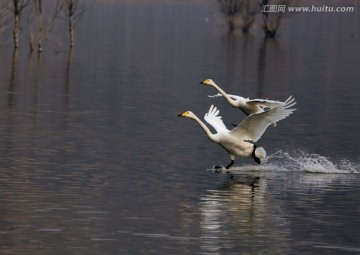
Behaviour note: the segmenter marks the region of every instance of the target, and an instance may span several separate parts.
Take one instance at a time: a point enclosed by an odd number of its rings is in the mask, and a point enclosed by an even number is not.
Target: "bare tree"
[[[37,44],[38,52],[42,52],[43,48],[43,40],[45,35],[50,31],[53,24],[61,9],[61,0],[53,1],[49,2],[48,0],[44,5],[43,0],[32,0],[33,4],[33,9],[35,14],[37,38]],[[33,35],[30,31],[30,48],[32,52],[34,46],[33,39]]]
[[[238,18],[241,18],[242,24],[241,24],[243,33],[247,33],[254,22],[255,20],[255,14],[257,13],[250,5],[250,0],[218,0],[219,6],[220,4],[221,11],[227,20],[228,25],[229,27],[229,31],[231,32],[235,29],[235,25]]]
[[[14,45],[16,49],[19,48],[19,41],[20,23],[20,19],[24,9],[28,4],[29,2],[29,0],[12,0],[12,5],[10,9],[12,12],[14,16],[14,24],[13,35]]]
[[[277,8],[280,6],[284,6],[286,7],[290,5],[294,5],[299,1],[295,0],[273,0],[275,1],[267,0],[260,0],[260,4],[262,11],[262,15],[264,23],[263,25],[263,29],[265,33],[266,37],[273,38],[275,38],[282,21],[286,14],[289,14],[284,10],[280,11],[275,9],[276,10],[271,10],[270,7],[275,7]],[[269,7],[270,10],[266,10],[268,9],[265,7]]]
[[[62,0],[62,13],[66,20],[67,20],[68,26],[70,44],[70,48],[74,47],[74,29],[76,25],[81,18],[85,11],[87,6],[84,1],[80,0]]]
[[[219,3],[221,8],[221,12],[223,13],[227,20],[227,22],[229,26],[229,31],[232,32],[235,28],[235,23],[236,19],[239,15],[243,7],[243,0],[218,0],[218,4]]]
[[[42,0],[33,0],[34,7],[36,15],[37,30],[38,52],[42,52],[42,43],[44,26],[43,21],[43,9]],[[33,49],[33,44],[32,35],[30,40],[31,44],[31,52]]]
[[[252,5],[253,1],[251,0],[243,0],[244,2],[242,10],[240,14],[242,21],[242,29],[243,33],[248,33],[251,27],[254,23],[255,21],[255,17],[258,12],[257,7]]]

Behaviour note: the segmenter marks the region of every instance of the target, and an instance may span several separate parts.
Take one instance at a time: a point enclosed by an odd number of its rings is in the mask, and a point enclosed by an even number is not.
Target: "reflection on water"
[[[218,190],[210,190],[200,198],[200,205],[201,219],[200,223],[201,231],[201,244],[204,254],[221,254],[225,249],[233,252],[240,251],[244,254],[251,254],[256,251],[258,253],[286,253],[288,244],[287,241],[289,233],[285,219],[281,216],[281,212],[273,202],[270,194],[267,194],[266,179],[253,176],[240,175],[240,176],[233,177]],[[235,242],[238,237],[243,242]]]
[[[359,140],[357,115],[360,104],[358,88],[359,36],[347,36],[358,28],[358,16],[341,16],[342,23],[337,23],[339,16],[310,16],[305,21],[302,15],[295,16],[277,40],[267,40],[255,33],[246,36],[236,32],[229,34],[216,22],[216,5],[211,3],[181,1],[174,4],[120,1],[116,2],[96,2],[78,25],[78,44],[71,51],[49,43],[41,54],[28,54],[24,45],[17,50],[0,47],[0,254],[272,254],[322,253],[331,254],[359,251],[359,218]],[[286,99],[291,93],[298,100],[298,109],[293,116],[267,132],[261,142],[271,156],[263,166],[254,166],[250,160],[242,159],[236,162],[232,177],[205,170],[226,160],[222,150],[207,141],[198,126],[178,120],[176,114],[190,109],[201,116],[213,103],[219,107],[225,120],[240,121],[244,116],[228,106],[223,99],[205,97],[213,92],[197,83],[206,78],[212,78],[231,93],[252,97]],[[332,20],[332,33],[318,33]]]

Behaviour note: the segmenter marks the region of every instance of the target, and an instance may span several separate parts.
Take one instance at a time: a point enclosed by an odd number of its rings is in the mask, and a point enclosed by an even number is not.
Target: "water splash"
[[[352,162],[347,159],[343,159],[333,162],[328,158],[319,154],[312,153],[308,153],[304,151],[300,150],[295,151],[290,153],[280,150],[268,156],[264,163],[265,164],[275,165],[279,165],[283,169],[295,171],[302,171],[314,173],[344,174],[349,173],[360,173],[360,165]]]
[[[236,166],[231,168],[232,171],[236,170],[243,171],[272,171],[270,172],[279,171],[297,171],[313,173],[340,174],[347,174],[360,173],[360,164],[354,163],[347,159],[341,159],[334,162],[328,158],[319,154],[311,153],[306,152],[302,150],[298,150],[287,152],[280,150],[272,154],[268,155],[268,157],[263,161],[261,165],[247,164],[249,165]],[[226,171],[226,168],[221,170]]]

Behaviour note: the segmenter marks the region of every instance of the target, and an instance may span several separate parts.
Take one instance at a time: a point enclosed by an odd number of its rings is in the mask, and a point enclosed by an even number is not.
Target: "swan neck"
[[[230,105],[235,106],[236,106],[235,100],[232,99],[224,90],[220,88],[217,84],[213,83],[213,87],[219,91],[229,103]]]
[[[209,128],[196,116],[194,116],[193,119],[201,126],[208,137],[211,141],[214,141],[214,134],[212,134]]]

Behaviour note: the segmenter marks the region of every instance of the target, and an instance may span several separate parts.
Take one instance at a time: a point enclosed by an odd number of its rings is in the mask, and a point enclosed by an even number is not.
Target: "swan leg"
[[[224,168],[228,169],[234,164],[234,160],[230,160],[232,161]]]
[[[259,158],[257,156],[256,158],[255,151],[257,147],[254,143],[254,148],[252,154],[252,156],[256,163],[260,165],[261,162]]]
[[[221,171],[224,167],[224,166],[218,165],[216,165],[216,167],[215,165],[213,169],[215,170],[216,173],[222,172]],[[234,163],[234,159],[231,158],[231,162],[226,166],[225,167],[225,169],[229,169]]]

